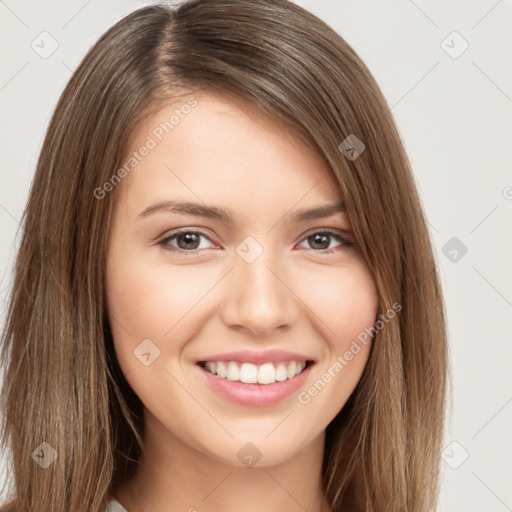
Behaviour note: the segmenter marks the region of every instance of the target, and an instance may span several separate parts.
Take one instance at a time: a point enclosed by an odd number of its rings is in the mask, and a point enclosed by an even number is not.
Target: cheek
[[[378,293],[372,276],[367,266],[359,260],[355,263],[327,271],[318,271],[305,279],[302,273],[302,282],[300,294],[313,313],[310,318],[314,319],[319,331],[323,334],[331,352],[344,351],[357,336],[366,328],[370,328],[375,322],[378,310]]]
[[[309,296],[315,305],[314,312],[322,321],[317,322],[318,330],[322,332],[326,345],[325,356],[308,385],[301,389],[297,396],[300,410],[313,433],[319,428],[326,428],[343,407],[359,382],[369,357],[372,342],[371,335],[364,331],[373,327],[378,311],[378,293],[371,275],[366,266],[359,265],[343,269],[329,279],[317,281]]]
[[[183,279],[181,272],[170,273],[169,268],[149,260],[143,251],[137,251],[133,244],[129,251],[120,243],[111,247],[107,261],[106,278],[106,290],[109,322],[111,327],[116,357],[128,383],[144,402],[150,404],[154,398],[155,389],[165,389],[169,387],[169,375],[163,370],[169,365],[169,361],[179,353],[187,339],[187,321],[194,313],[192,298],[198,293],[194,292],[194,279]]]
[[[120,255],[116,258],[116,251],[112,251],[110,261],[107,267],[107,296],[109,311],[120,329],[124,327],[131,335],[134,342],[140,338],[153,338],[161,341],[168,336],[172,336],[171,332],[181,319],[191,310],[193,306],[207,290],[206,283],[194,273],[191,266],[184,270],[171,272],[168,265],[144,259],[144,254],[132,252],[130,256]]]
[[[333,301],[339,304],[338,312],[331,317],[336,320],[333,329],[337,334],[334,343],[339,350],[347,350],[347,347],[362,333],[367,329],[373,326],[378,312],[378,293],[373,280],[366,268],[361,268],[349,275],[344,285],[340,285],[337,290],[333,290]]]
[[[306,396],[299,396],[299,403],[306,404],[315,399],[314,409],[327,423],[341,409],[359,381],[368,360],[372,341],[370,330],[374,324],[377,316],[379,303],[378,292],[371,273],[366,265],[359,261],[355,264],[341,267],[330,273],[317,273],[316,279],[309,279],[308,297],[317,329],[322,335],[324,342],[324,355],[315,375],[318,379],[312,388],[304,390]]]
[[[193,265],[184,265],[174,268],[160,256],[155,262],[155,251],[136,251],[134,242],[129,251],[120,244],[111,248],[107,264],[106,289],[109,317],[114,343],[116,357],[132,389],[142,393],[148,385],[165,387],[169,379],[167,374],[161,370],[171,367],[172,361],[178,358],[192,335],[200,329],[203,318],[202,300],[215,283],[211,269],[205,269],[203,274]],[[143,366],[149,360],[149,366]]]

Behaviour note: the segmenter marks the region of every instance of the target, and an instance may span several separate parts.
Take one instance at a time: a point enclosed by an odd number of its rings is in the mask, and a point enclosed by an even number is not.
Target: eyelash
[[[338,232],[328,229],[319,228],[307,234],[302,240],[303,241],[317,234],[325,234],[337,238],[342,242],[342,246],[337,248],[320,250],[310,249],[321,254],[329,254],[337,252],[340,250],[347,250],[354,246],[355,244],[354,240]],[[170,246],[168,242],[182,234],[192,233],[200,235],[211,241],[208,235],[204,232],[200,230],[195,230],[187,228],[175,232],[161,240],[158,244],[162,246],[168,251],[185,253],[186,255],[191,254],[196,254],[202,251],[204,249],[199,249],[187,250]]]

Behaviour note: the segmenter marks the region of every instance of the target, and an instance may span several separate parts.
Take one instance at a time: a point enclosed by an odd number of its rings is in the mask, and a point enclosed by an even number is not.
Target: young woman
[[[122,511],[383,511],[426,512],[436,509],[447,361],[444,305],[430,239],[408,160],[384,98],[371,74],[347,43],[321,20],[287,0],[192,0],[173,7],[162,5],[138,9],[107,31],[87,54],[61,96],[45,138],[23,220],[23,233],[2,344],[2,444],[10,452],[11,499],[4,509],[17,512]]]

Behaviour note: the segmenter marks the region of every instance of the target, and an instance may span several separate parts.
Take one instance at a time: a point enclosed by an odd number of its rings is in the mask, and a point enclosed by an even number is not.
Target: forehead
[[[179,197],[219,204],[224,204],[254,212],[272,203],[288,210],[295,205],[305,206],[322,202],[339,202],[343,199],[338,185],[314,152],[283,123],[263,115],[252,105],[209,93],[182,95],[174,101],[163,105],[144,120],[133,132],[127,157],[134,164],[121,186],[121,198],[138,207],[150,201]]]

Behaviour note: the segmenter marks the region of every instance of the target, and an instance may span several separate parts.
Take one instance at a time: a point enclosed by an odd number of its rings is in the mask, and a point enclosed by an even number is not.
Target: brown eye
[[[184,230],[171,234],[158,243],[168,250],[176,251],[180,251],[184,253],[195,253],[199,251],[201,245],[201,237],[210,240],[206,234],[200,231]],[[170,243],[175,240],[176,243]]]
[[[343,234],[329,230],[319,230],[309,235],[303,240],[307,241],[311,248],[318,252],[322,251],[325,253],[330,253],[335,252],[338,250],[345,250],[355,245],[354,241]],[[333,238],[341,241],[340,246],[329,249]]]
[[[328,254],[342,250],[346,250],[355,245],[354,241],[341,233],[330,230],[319,230],[308,235],[304,240],[308,242],[310,248],[316,252],[324,254]],[[195,254],[209,247],[201,247],[201,239],[203,238],[211,242],[210,238],[206,234],[201,231],[187,230],[183,230],[172,233],[158,243],[168,250],[180,252],[184,254]],[[330,247],[334,238],[341,242],[337,247]]]

